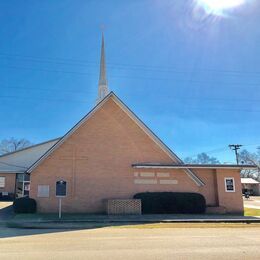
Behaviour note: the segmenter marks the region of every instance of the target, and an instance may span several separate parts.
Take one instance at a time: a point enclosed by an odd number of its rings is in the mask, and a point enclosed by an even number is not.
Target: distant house
[[[260,182],[257,181],[251,178],[241,178],[242,190],[243,195],[245,192],[249,192],[250,195],[260,196]]]

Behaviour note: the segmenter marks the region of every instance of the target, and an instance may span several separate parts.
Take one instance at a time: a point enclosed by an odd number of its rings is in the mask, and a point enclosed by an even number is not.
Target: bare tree
[[[205,153],[201,153],[197,155],[195,159],[194,159],[191,157],[186,157],[184,160],[185,163],[194,164],[220,164],[220,162],[217,158],[213,157],[211,157],[207,154]]]
[[[256,169],[251,170],[242,170],[241,173],[241,177],[252,178],[257,180],[260,181],[260,146],[259,148],[258,146],[256,154],[255,152],[253,153],[249,152],[246,150],[245,149],[240,152],[239,155],[239,161],[241,164],[245,164],[256,165]]]
[[[11,152],[19,150],[27,147],[33,144],[28,140],[24,138],[20,139],[17,139],[12,137],[8,139],[3,139],[0,143],[0,155]]]

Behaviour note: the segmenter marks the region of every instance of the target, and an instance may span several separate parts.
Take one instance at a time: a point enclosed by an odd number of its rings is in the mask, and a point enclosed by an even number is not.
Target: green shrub
[[[14,200],[13,204],[14,212],[17,213],[35,213],[36,211],[36,201],[34,199],[27,197],[22,197],[24,198],[19,198]]]
[[[146,192],[144,193],[139,193],[134,195],[134,199],[141,199],[142,203],[142,213],[145,214],[200,214],[205,213],[206,207],[206,202],[204,196],[198,193],[178,192]]]
[[[3,195],[2,191],[1,193],[0,191],[0,201],[13,201],[14,199],[14,193],[8,193],[8,195]]]

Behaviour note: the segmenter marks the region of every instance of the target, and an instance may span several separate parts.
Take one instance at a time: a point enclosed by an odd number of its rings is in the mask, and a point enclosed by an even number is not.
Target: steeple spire
[[[104,34],[102,31],[102,39],[101,52],[100,67],[100,71],[98,87],[98,94],[97,103],[101,101],[109,92],[107,80],[106,75],[106,70],[105,53],[105,47],[104,38]]]

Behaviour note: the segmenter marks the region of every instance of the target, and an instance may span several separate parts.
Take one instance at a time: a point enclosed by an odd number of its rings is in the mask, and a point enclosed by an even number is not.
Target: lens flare
[[[199,6],[203,7],[206,12],[209,13],[217,15],[223,15],[225,11],[230,10],[228,9],[233,9],[242,5],[245,4],[246,0],[197,0],[197,2],[199,5]]]

